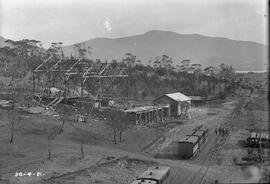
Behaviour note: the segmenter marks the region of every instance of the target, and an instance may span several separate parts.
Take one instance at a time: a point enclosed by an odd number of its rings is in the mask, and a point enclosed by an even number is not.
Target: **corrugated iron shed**
[[[177,92],[175,93],[166,94],[164,95],[178,102],[190,101],[192,99],[183,94],[179,92]]]

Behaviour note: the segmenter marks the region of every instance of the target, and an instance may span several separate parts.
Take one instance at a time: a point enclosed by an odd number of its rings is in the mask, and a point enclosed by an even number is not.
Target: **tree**
[[[118,125],[119,137],[119,142],[122,142],[122,134],[127,130],[129,126],[133,121],[134,118],[129,114],[127,113],[122,112],[123,114],[120,120],[119,121]]]
[[[119,121],[121,117],[121,114],[120,113],[112,112],[113,111],[109,112],[108,123],[107,123],[108,125],[111,129],[113,133],[113,136],[114,144],[117,144],[117,139],[118,127]]]
[[[0,48],[0,59],[1,63],[5,65],[5,69],[4,72],[7,72],[8,68],[8,63],[10,63],[13,57],[17,56],[16,55],[14,51],[15,49],[5,46],[6,47]]]
[[[203,73],[209,76],[216,77],[217,77],[217,76],[219,72],[218,68],[211,66],[204,68]]]
[[[155,69],[163,67],[162,66],[161,57],[160,56],[156,56],[153,61],[152,64],[153,62],[153,66]]]
[[[85,43],[79,43],[74,45],[76,49],[78,54],[78,58],[81,59],[86,59],[86,55],[89,54],[91,54],[91,48],[90,46],[86,47]]]
[[[188,59],[183,60],[181,61],[181,65],[179,65],[180,72],[181,71],[186,71],[187,72],[190,66],[190,62],[192,62]]]
[[[235,71],[231,65],[227,65],[223,63],[221,65],[220,63],[219,69],[220,67],[219,78],[224,80],[229,81],[234,78],[235,74]]]
[[[123,119],[123,114],[119,111],[115,109],[107,109],[106,114],[107,124],[112,131],[113,135],[114,144],[117,144],[117,137],[119,122],[121,119],[122,117]]]
[[[27,86],[27,82],[21,80],[15,81],[17,80],[13,80],[12,83],[12,93],[14,105],[16,104],[20,107],[28,107],[30,105],[32,98],[32,92],[28,85]]]
[[[141,60],[136,59],[138,60],[136,60],[136,65],[142,65]]]
[[[131,68],[135,66],[136,59],[136,56],[131,53],[127,53],[126,52],[125,57],[123,60],[124,64],[125,62],[126,64],[129,68]]]
[[[191,67],[194,68],[194,72],[197,73],[201,73],[202,69],[200,68],[202,67],[201,64],[192,64]]]
[[[51,160],[51,143],[56,136],[61,134],[63,131],[63,127],[60,125],[51,124],[49,125],[45,128],[45,133],[47,137],[48,143],[48,159]]]
[[[77,122],[75,123],[76,122],[71,122],[70,124],[75,130],[79,135],[80,141],[80,149],[81,159],[85,158],[84,157],[84,145],[87,135],[88,137],[89,132],[86,131],[82,123]]]
[[[62,59],[63,57],[63,52],[62,47],[63,43],[61,42],[55,43],[57,42],[52,42],[50,47],[49,50],[48,48],[46,52],[47,58],[54,58],[56,60]]]
[[[162,67],[167,68],[165,69],[170,70],[174,67],[172,67],[173,62],[172,58],[164,54],[161,56],[161,59]]]
[[[114,144],[117,144],[117,135],[119,135],[119,142],[122,142],[122,136],[123,132],[127,130],[128,128],[128,127],[132,121],[132,117],[128,114],[122,111],[115,109],[107,109],[106,111],[106,115],[107,123],[108,127],[112,130],[113,136]]]
[[[19,114],[18,110],[17,110],[12,107],[13,108],[9,109],[7,115],[8,113],[8,119],[9,119],[11,134],[10,139],[10,143],[11,145],[14,141],[14,131],[15,125],[19,123],[21,120],[21,118]]]
[[[93,109],[93,103],[92,106],[87,108],[75,109],[73,107],[65,105],[60,105],[62,106],[58,107],[58,113],[61,114],[63,120],[61,121],[63,122],[66,120],[70,120],[70,116],[71,114],[74,115],[79,112],[82,114],[88,115],[87,116],[88,118],[92,118],[91,116]],[[75,123],[75,119],[74,117],[72,121],[70,121],[70,124],[78,134],[80,139],[80,147],[81,159],[85,158],[84,157],[84,145],[86,138],[89,133],[90,132],[86,131],[84,126],[82,123],[78,122]]]
[[[8,40],[4,41],[10,44],[13,51],[17,57],[15,57],[13,58],[19,61],[13,63],[16,65],[17,71],[18,72],[20,73],[21,79],[25,76],[26,72],[30,69],[32,70],[42,62],[42,58],[43,56],[44,50],[40,41],[34,40],[23,39],[23,40],[16,41]]]
[[[72,106],[64,104],[58,104],[56,107],[55,111],[57,112],[58,116],[58,120],[60,120],[61,124],[61,129],[63,129],[66,122],[72,119],[71,118],[73,115],[74,117],[74,110]]]
[[[151,57],[150,57],[148,61],[148,67],[152,67],[152,64],[154,59]]]

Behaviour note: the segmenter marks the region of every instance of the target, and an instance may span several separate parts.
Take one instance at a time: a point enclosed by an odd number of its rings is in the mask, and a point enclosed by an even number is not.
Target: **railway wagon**
[[[195,156],[199,150],[199,140],[198,136],[196,136],[190,135],[192,136],[187,136],[184,138],[179,140],[178,143],[178,156],[181,158],[187,159],[193,157],[191,156]]]
[[[199,140],[200,143],[199,145],[201,150],[202,143],[203,144],[207,141],[208,135],[208,128],[207,127],[203,127],[199,129],[192,135],[200,136],[199,137],[200,141]]]
[[[208,127],[204,126],[201,127],[195,131],[202,131],[204,135],[205,138],[209,137],[208,136],[208,131],[209,131]]]
[[[206,140],[205,136],[203,131],[197,131],[193,133],[186,136],[194,136],[198,137],[198,147],[200,150],[202,146]]]
[[[130,184],[163,184],[167,177],[168,179],[170,172],[170,167],[164,166],[156,166],[154,167],[150,167],[134,181]]]

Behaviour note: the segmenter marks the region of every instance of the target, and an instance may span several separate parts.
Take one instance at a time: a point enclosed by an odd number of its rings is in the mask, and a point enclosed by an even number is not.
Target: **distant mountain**
[[[192,63],[199,63],[205,66],[216,66],[223,63],[232,65],[236,70],[265,70],[265,64],[268,61],[266,55],[268,46],[250,41],[239,41],[223,38],[202,36],[198,34],[180,34],[168,31],[158,31],[150,31],[144,34],[120,38],[97,38],[82,42],[87,47],[91,47],[92,54],[87,56],[88,58],[106,60],[110,61],[113,59],[123,59],[125,53],[129,52],[137,56],[137,59],[140,59],[143,64],[148,64],[149,59],[165,54],[173,58],[175,62],[179,62],[184,59],[190,59]],[[64,47],[64,52],[66,56],[77,55],[74,45]]]
[[[229,64],[239,71],[258,71],[267,69],[265,65],[268,61],[267,54],[268,46],[254,42],[248,41],[238,41],[225,38],[209,37],[197,34],[180,34],[169,31],[160,31],[154,30],[141,35],[119,38],[95,38],[81,43],[85,44],[85,47],[91,47],[91,54],[87,56],[90,59],[98,59],[111,61],[113,59],[122,60],[125,54],[129,52],[137,56],[137,58],[144,64],[148,64],[149,59],[165,54],[173,58],[175,65],[180,63],[184,59],[190,59],[192,63],[199,63],[204,66],[217,66],[222,63]],[[62,47],[66,56],[77,55],[77,53],[74,45]],[[6,38],[0,36],[0,47],[8,46],[5,42]]]

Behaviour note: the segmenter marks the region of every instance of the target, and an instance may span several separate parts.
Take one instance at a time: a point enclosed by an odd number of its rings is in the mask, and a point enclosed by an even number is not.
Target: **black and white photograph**
[[[0,184],[233,184],[270,183],[270,152],[269,85],[269,0],[0,0]]]

